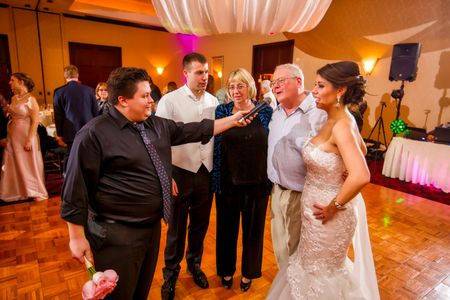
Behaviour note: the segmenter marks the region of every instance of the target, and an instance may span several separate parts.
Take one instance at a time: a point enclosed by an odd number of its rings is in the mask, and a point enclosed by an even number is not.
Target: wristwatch
[[[339,204],[336,200],[336,199],[333,200],[334,205],[336,208],[336,209],[340,210],[344,210],[347,208],[343,205]]]

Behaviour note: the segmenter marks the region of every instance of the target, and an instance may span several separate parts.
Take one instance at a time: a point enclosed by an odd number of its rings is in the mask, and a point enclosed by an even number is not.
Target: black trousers
[[[242,242],[243,246],[242,257],[242,275],[249,279],[253,279],[261,277],[265,219],[268,200],[267,189],[259,186],[243,186],[239,187],[235,186],[220,194],[216,194],[217,227],[216,236],[216,258],[217,274],[220,276],[233,276],[236,270],[237,248],[237,242],[239,230],[240,219],[242,214]]]
[[[180,268],[180,264],[184,256],[188,216],[189,218],[189,224],[187,237],[188,243],[186,254],[186,259],[189,266],[195,264],[201,264],[203,249],[203,243],[208,228],[212,201],[212,193],[210,183],[210,174],[203,164],[197,173],[193,173],[183,169],[173,166],[173,177],[177,184],[179,193],[177,197],[174,197],[173,208],[173,216],[172,221],[168,227],[165,252],[165,266],[163,270],[164,278],[168,278],[174,274],[178,275]]]
[[[148,294],[150,289],[157,262],[160,242],[161,230],[161,226],[160,222],[144,227],[134,227],[127,225],[116,223],[112,224],[89,219],[86,232],[94,257],[95,267],[97,271],[103,271],[107,269],[113,269],[118,273],[119,279],[118,283],[114,291],[107,299],[147,299]]]

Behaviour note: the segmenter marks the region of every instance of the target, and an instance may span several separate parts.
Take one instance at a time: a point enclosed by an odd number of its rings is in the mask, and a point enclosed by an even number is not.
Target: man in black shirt
[[[170,204],[168,208],[166,186],[171,182],[171,146],[193,142],[207,143],[211,137],[235,126],[245,126],[249,121],[239,121],[245,112],[239,112],[230,117],[215,121],[206,119],[200,122],[183,124],[154,116],[150,117],[153,100],[150,96],[149,76],[144,70],[135,68],[119,68],[112,72],[108,81],[108,90],[112,107],[108,113],[92,120],[79,131],[74,141],[68,163],[66,177],[63,185],[61,215],[68,224],[70,240],[69,244],[73,257],[83,262],[85,258],[94,263],[97,270],[113,269],[119,274],[119,282],[111,297],[115,299],[146,299],[150,288],[157,261],[161,233],[160,220],[164,213],[165,219],[170,218]]]

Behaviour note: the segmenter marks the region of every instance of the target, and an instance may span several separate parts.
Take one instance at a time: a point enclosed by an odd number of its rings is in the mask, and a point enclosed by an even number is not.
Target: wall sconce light
[[[222,76],[222,71],[218,71],[217,74],[218,78],[220,78],[221,80]]]
[[[164,71],[164,67],[157,67],[156,70],[159,75],[163,75],[162,74]]]
[[[363,67],[365,74],[366,75],[370,75],[372,72],[378,60],[378,58],[367,58],[362,60]]]

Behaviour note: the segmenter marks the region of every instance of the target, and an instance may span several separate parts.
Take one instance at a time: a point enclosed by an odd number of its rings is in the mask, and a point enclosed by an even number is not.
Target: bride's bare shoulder
[[[332,135],[333,139],[337,142],[339,141],[344,142],[350,142],[351,140],[356,141],[359,133],[358,129],[354,120],[346,117],[345,117],[336,121],[336,122],[332,130]]]
[[[333,134],[336,133],[340,133],[347,132],[351,133],[353,131],[354,123],[350,118],[344,117],[336,121],[336,122],[333,127]]]

